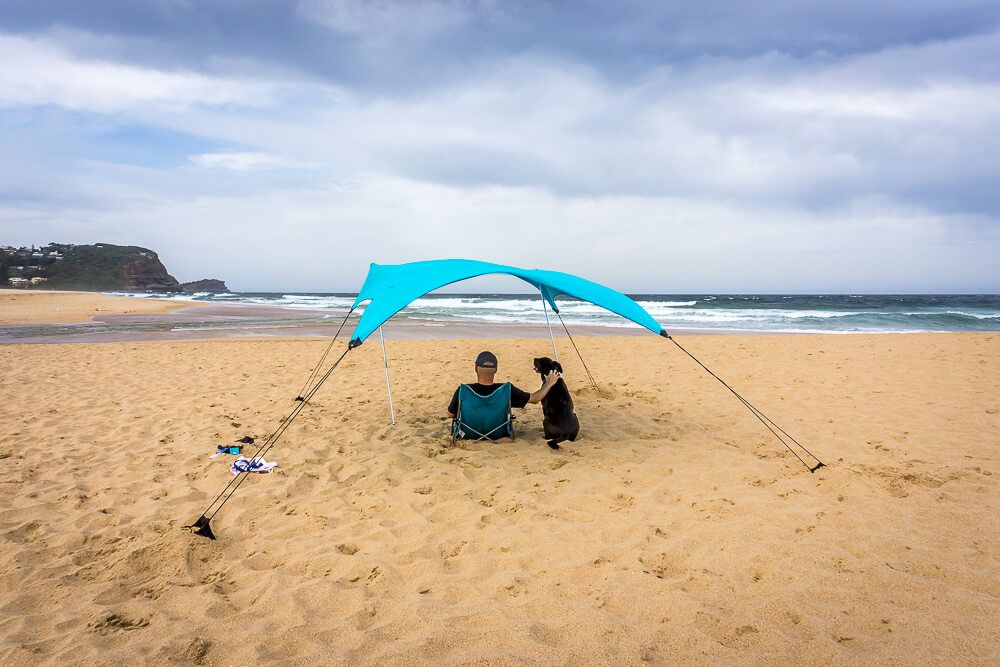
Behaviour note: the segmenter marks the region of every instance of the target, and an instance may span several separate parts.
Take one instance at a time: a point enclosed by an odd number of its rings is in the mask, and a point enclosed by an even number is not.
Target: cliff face
[[[229,292],[223,280],[207,279],[181,285],[167,270],[154,251],[139,246],[121,246],[105,243],[82,245],[52,243],[39,249],[34,246],[17,248],[0,245],[0,285],[46,289],[60,289],[106,291],[174,292]]]
[[[46,278],[46,288],[57,288],[98,290],[149,291],[179,291],[179,282],[169,274],[155,252],[145,248],[134,246],[118,246],[110,244],[80,245],[66,245],[52,244],[45,249],[54,248],[63,257],[41,268],[39,275]]]

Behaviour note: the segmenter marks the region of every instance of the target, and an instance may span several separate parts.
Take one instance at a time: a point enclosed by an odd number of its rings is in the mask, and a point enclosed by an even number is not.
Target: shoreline
[[[187,309],[183,306],[168,313],[149,315],[100,315],[85,323],[29,323],[0,326],[0,345],[69,344],[232,340],[304,340],[329,339],[336,333],[339,323],[308,320],[276,322],[259,321],[241,322],[224,315],[222,320],[210,316],[195,320],[185,318]],[[485,322],[419,323],[408,319],[384,325],[385,340],[430,340],[451,341],[477,339],[549,339],[549,331],[545,326],[530,324],[502,324]],[[825,336],[842,337],[935,335],[996,333],[977,331],[895,331],[871,332],[734,330],[673,328],[668,331],[674,336],[748,337]],[[593,325],[574,325],[570,331],[574,338],[644,338],[658,336],[648,330],[636,327],[613,327]],[[357,320],[352,318],[339,337],[346,342]],[[552,332],[558,342],[569,345],[565,332],[553,328]],[[199,311],[215,307],[207,306]]]
[[[141,298],[90,292],[0,290],[0,344],[44,344],[233,339],[330,338],[339,327],[343,314],[322,309],[273,304],[224,303],[174,299]],[[476,338],[547,338],[550,330],[542,323],[502,323],[471,319],[433,320],[402,316],[385,324],[384,332],[389,340],[456,340]],[[908,330],[860,331],[685,327],[670,327],[666,329],[673,335],[692,336],[876,335],[940,333],[961,333],[965,331]],[[650,335],[649,331],[637,326],[615,326],[573,323],[569,325],[572,335],[584,337],[632,337]],[[349,335],[357,321],[356,315],[348,321],[344,335]],[[565,339],[565,332],[557,325],[551,330],[558,339]]]

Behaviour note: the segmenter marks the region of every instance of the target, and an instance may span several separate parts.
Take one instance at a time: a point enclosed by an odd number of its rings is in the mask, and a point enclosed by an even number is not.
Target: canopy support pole
[[[396,425],[396,422],[392,397],[389,370],[382,326],[379,326],[379,332],[383,356],[389,403],[391,420],[392,425]]]
[[[558,354],[551,325],[549,318],[546,301],[541,289],[539,286],[539,291],[543,307],[543,311],[545,315],[546,322],[550,336],[551,343],[553,348],[554,360],[557,361],[559,360]]]

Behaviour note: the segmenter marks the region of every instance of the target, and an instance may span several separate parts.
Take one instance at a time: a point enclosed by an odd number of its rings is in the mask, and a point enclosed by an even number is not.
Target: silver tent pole
[[[547,326],[548,328],[553,349],[554,357],[555,361],[558,361],[558,353],[554,339],[554,337],[548,314],[546,301],[540,287],[539,289]]]
[[[379,326],[379,331],[381,344],[383,355],[385,372],[390,410],[391,421],[392,425],[396,425],[396,422],[392,397],[389,370],[383,332],[381,326]]]

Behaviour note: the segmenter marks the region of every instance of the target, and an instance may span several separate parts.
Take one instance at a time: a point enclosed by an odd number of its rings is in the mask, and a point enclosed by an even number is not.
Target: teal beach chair
[[[513,416],[511,406],[511,383],[500,384],[489,396],[479,396],[470,386],[462,384],[459,389],[457,413],[453,421],[452,428],[453,443],[460,438],[479,440],[494,440],[501,437],[513,437]]]

